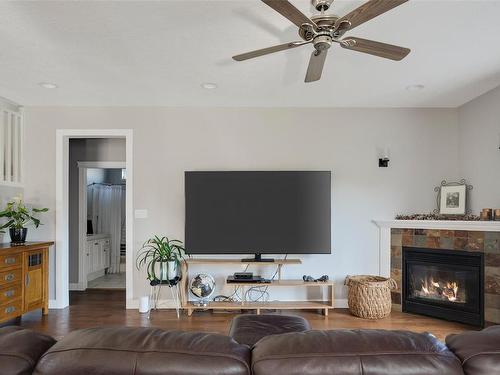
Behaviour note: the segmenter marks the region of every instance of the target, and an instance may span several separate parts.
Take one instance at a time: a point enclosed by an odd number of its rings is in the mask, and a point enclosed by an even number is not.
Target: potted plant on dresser
[[[146,241],[139,252],[137,259],[137,268],[146,267],[148,281],[167,281],[174,280],[178,274],[179,267],[185,256],[185,249],[182,242],[180,240],[172,239],[165,237],[154,236],[154,237]]]
[[[33,215],[40,213],[47,212],[49,208],[43,208],[39,209],[35,208],[28,208],[19,197],[7,203],[7,204],[3,211],[0,211],[0,218],[5,218],[7,221],[2,225],[0,225],[0,233],[5,233],[4,229],[8,228],[12,244],[23,244],[26,242],[27,230],[26,225],[32,223],[37,229],[41,224],[40,220]]]

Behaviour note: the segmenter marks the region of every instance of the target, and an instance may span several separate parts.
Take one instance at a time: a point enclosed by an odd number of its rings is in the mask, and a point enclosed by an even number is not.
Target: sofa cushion
[[[446,337],[446,343],[449,348],[461,361],[465,374],[470,375],[488,375],[500,373],[500,325],[490,327],[480,331],[471,331],[458,334],[450,335]]]
[[[446,347],[430,334],[422,334],[404,331],[362,330],[351,330],[317,331],[313,330],[301,333],[290,333],[265,337],[254,346],[252,353],[252,367],[255,375],[271,374],[276,375],[318,375],[322,374],[339,375],[463,375],[460,362]]]
[[[229,337],[217,334],[143,328],[121,327],[119,328],[96,328],[74,331],[67,335],[41,357],[34,374],[65,374],[78,375],[82,374],[103,375],[134,374],[138,375],[161,374],[186,374],[195,375],[199,374],[246,375],[250,374],[249,364],[251,352],[247,346],[239,344]]]
[[[23,375],[32,374],[36,364],[41,355],[57,342],[52,337],[19,327],[15,326],[0,327],[0,373],[3,375]]]
[[[266,314],[260,315],[246,314],[235,317],[232,321],[229,335],[241,344],[245,344],[251,346],[253,345],[262,338],[269,335],[293,332],[302,332],[310,329],[309,321],[299,316],[293,316],[273,314]]]

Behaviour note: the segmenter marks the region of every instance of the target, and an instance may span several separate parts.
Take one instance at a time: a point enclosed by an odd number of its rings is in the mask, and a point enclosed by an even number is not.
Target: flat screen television
[[[255,254],[255,261],[263,260],[260,254],[329,254],[331,250],[331,171],[323,171],[187,171],[185,175],[185,245],[188,254]]]

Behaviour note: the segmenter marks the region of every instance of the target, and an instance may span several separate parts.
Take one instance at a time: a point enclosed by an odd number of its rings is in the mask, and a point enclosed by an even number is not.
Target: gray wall
[[[323,169],[333,171],[332,196],[332,255],[302,255],[303,264],[284,269],[284,278],[300,278],[304,274],[318,275],[329,274],[337,283],[337,298],[346,299],[342,282],[347,274],[376,274],[378,270],[378,232],[371,220],[393,218],[396,213],[429,212],[435,207],[434,187],[443,179],[458,178],[458,150],[457,111],[453,109],[401,109],[205,108],[106,107],[102,108],[68,107],[27,107],[26,138],[27,181],[25,189],[27,197],[45,199],[52,209],[55,205],[55,131],[61,128],[103,128],[134,129],[133,155],[134,171],[134,209],[149,209],[148,218],[134,221],[133,258],[144,241],[153,234],[163,234],[184,240],[184,170],[238,170]],[[149,289],[144,270],[137,271],[134,266],[133,298],[148,294]],[[300,291],[286,288],[281,291],[274,289],[270,298],[303,299]],[[214,275],[219,286],[224,286],[223,278],[237,268],[204,269]],[[390,147],[390,168],[378,168],[379,149]],[[50,223],[37,232],[44,239],[53,239],[55,234],[54,216],[50,216]],[[272,270],[268,267],[260,271],[265,278]],[[193,272],[203,270],[193,267]],[[230,290],[218,290],[226,294]]]
[[[500,208],[500,91],[500,87],[485,94],[462,106],[459,110],[459,127],[460,171],[462,177],[467,179],[473,186],[473,190],[469,195],[472,210],[477,213],[483,208]]]
[[[79,175],[77,163],[80,161],[125,161],[125,139],[112,138],[110,139],[70,139],[69,144],[69,277],[70,283],[78,283],[78,268],[79,264],[78,260],[79,244],[78,234],[79,228]]]

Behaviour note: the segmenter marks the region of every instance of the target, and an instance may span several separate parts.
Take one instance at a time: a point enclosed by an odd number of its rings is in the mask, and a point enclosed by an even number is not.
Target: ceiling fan
[[[261,0],[266,4],[296,25],[299,29],[298,33],[302,40],[265,48],[234,56],[233,60],[242,61],[280,51],[292,49],[312,43],[314,50],[311,55],[306,75],[305,82],[312,82],[320,79],[328,50],[334,43],[338,43],[343,48],[398,61],[409,55],[410,49],[356,37],[348,37],[341,39],[345,33],[366,22],[408,1],[409,0],[370,0],[343,17],[339,17],[332,14],[324,14],[334,0],[312,0],[314,8],[322,13],[308,18],[287,0]]]

